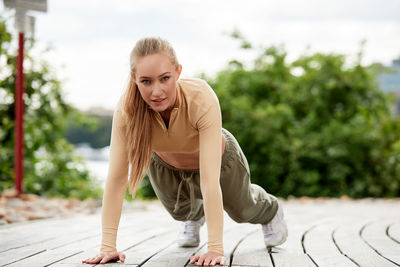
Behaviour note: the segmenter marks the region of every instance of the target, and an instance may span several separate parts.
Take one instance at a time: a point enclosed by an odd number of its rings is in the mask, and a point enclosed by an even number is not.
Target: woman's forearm
[[[115,179],[107,179],[106,183],[103,197],[102,210],[102,238],[101,247],[100,251],[117,251],[116,244],[117,234],[122,208],[123,201],[125,194],[127,184],[122,184]]]
[[[123,201],[128,183],[128,173],[129,167],[126,138],[124,138],[123,119],[122,112],[117,109],[114,111],[110,147],[110,157],[109,168],[106,182],[103,196],[102,209],[102,236],[101,251],[116,251],[116,245],[117,231],[121,214]]]
[[[202,186],[202,190],[204,209],[207,224],[208,238],[208,251],[211,251],[219,253],[223,255],[224,254],[223,243],[223,222],[224,224],[223,215],[223,208],[222,193],[219,184],[209,184]]]

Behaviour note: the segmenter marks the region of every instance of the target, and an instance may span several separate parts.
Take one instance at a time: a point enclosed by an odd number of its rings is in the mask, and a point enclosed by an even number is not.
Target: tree
[[[361,66],[362,50],[355,62],[349,65],[344,55],[318,53],[310,55],[305,54],[290,64],[286,61],[286,53],[282,47],[271,46],[267,48],[262,48],[258,57],[254,60],[249,68],[245,68],[246,63],[239,60],[232,61],[214,77],[203,76],[215,90],[220,100],[223,118],[223,126],[236,136],[249,162],[253,182],[263,186],[267,191],[280,196],[338,196],[345,194],[354,197],[389,197],[400,196],[400,122],[398,117],[390,112],[390,107],[394,100],[393,96],[381,91],[376,81],[377,69],[375,64]],[[241,35],[236,34],[235,38],[241,40],[243,49],[255,49]]]
[[[101,197],[101,188],[99,182],[90,176],[81,158],[74,154],[74,147],[63,138],[66,127],[67,118],[72,118],[79,123],[90,126],[91,122],[85,116],[72,106],[64,101],[61,86],[61,82],[57,79],[56,74],[48,63],[38,58],[34,58],[30,55],[35,43],[34,38],[27,38],[25,44],[24,72],[25,76],[25,96],[24,141],[25,145],[24,152],[24,192],[38,194],[44,196],[66,196],[83,198],[92,197]],[[13,186],[14,178],[13,166],[14,160],[14,100],[16,52],[11,49],[13,35],[7,30],[6,21],[0,16],[0,144],[0,191]]]

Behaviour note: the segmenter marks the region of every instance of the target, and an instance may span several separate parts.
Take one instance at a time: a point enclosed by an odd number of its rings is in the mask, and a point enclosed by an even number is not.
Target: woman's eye
[[[166,76],[161,79],[165,81],[169,79],[169,76]]]
[[[144,84],[147,84],[151,81],[147,80],[142,80],[141,82]]]

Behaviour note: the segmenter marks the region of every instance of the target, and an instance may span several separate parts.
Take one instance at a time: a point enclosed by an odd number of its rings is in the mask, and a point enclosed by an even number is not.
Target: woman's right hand
[[[115,252],[101,252],[94,257],[86,259],[87,260],[82,260],[82,263],[93,264],[93,263],[97,263],[104,264],[110,261],[116,261],[121,260],[119,261],[124,262],[125,260],[125,254],[121,252],[113,251]]]

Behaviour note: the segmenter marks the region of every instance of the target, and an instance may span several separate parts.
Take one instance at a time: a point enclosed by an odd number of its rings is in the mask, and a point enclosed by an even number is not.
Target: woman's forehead
[[[167,55],[159,54],[154,54],[138,58],[136,62],[135,71],[138,77],[144,76],[149,77],[157,77],[164,74],[164,73],[169,72],[171,73],[175,68],[174,64],[171,61]]]

